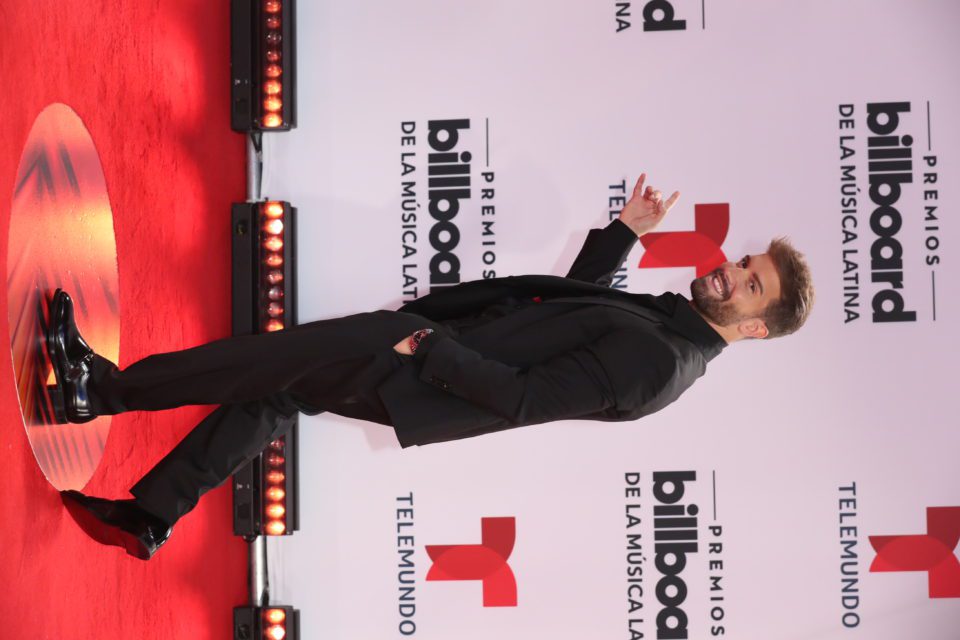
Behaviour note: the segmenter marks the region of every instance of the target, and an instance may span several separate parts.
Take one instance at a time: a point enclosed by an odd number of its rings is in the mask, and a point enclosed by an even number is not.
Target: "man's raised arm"
[[[578,255],[565,277],[606,286],[610,286],[614,274],[620,267],[635,244],[637,238],[657,227],[667,212],[678,200],[680,194],[677,190],[667,201],[663,202],[661,192],[648,186],[645,194],[643,188],[646,174],[642,172],[635,186],[631,198],[623,208],[618,218],[602,229],[591,229]]]

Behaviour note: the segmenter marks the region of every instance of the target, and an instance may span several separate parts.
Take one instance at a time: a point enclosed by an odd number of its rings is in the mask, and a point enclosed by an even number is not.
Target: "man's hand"
[[[408,336],[395,345],[394,345],[393,349],[397,352],[404,355],[412,355],[413,353],[410,347],[410,340],[412,336]]]
[[[642,172],[633,191],[631,198],[623,208],[618,219],[625,224],[639,237],[651,231],[657,227],[665,215],[677,201],[680,195],[680,191],[675,191],[666,202],[663,201],[661,192],[648,186],[645,194],[642,189],[647,175]]]
[[[398,353],[405,355],[414,355],[422,341],[430,335],[434,333],[434,329],[427,327],[418,330],[394,346],[394,350]]]

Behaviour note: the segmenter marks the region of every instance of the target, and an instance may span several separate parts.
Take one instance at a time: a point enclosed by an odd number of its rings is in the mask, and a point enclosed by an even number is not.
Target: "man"
[[[590,234],[566,277],[524,276],[474,281],[440,290],[403,306],[399,311],[378,311],[300,325],[284,331],[225,339],[178,352],[150,356],[121,371],[87,347],[74,325],[70,297],[59,290],[52,301],[48,347],[57,377],[62,416],[73,423],[131,410],[158,410],[190,404],[221,404],[130,490],[136,499],[111,501],[63,491],[63,501],[82,528],[98,542],[124,547],[133,556],[148,560],[169,536],[176,521],[194,507],[202,494],[222,483],[288,428],[298,410],[312,415],[324,411],[393,426],[402,447],[440,442],[561,419],[629,421],[662,409],[688,388],[727,344],[744,339],[764,339],[792,333],[805,322],[813,301],[813,286],[803,258],[785,240],[772,241],[766,253],[727,263],[691,283],[691,299],[669,293],[657,297],[611,289],[608,284],[639,236],[655,229],[680,196],[677,191],[665,202],[660,192],[644,185],[643,173],[618,219]]]

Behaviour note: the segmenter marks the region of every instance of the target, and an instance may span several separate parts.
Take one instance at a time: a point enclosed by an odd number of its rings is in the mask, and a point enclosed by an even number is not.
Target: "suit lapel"
[[[473,315],[508,296],[523,298],[542,297],[545,302],[560,301],[608,305],[642,317],[651,322],[663,325],[687,339],[699,344],[697,339],[687,331],[683,323],[672,322],[673,316],[672,309],[656,309],[639,294],[634,294],[600,285],[551,275],[524,275],[472,281],[441,289],[403,305],[399,311],[418,314],[436,321]]]
[[[609,290],[608,295],[591,295],[545,299],[542,303],[561,302],[574,302],[584,304],[598,304],[618,308],[643,318],[649,322],[661,326],[695,345],[708,362],[718,355],[725,345],[722,339],[693,311],[687,306],[684,297],[667,294],[656,298],[642,294],[632,294],[620,291]],[[676,304],[683,304],[683,308],[677,308]]]
[[[547,303],[570,302],[585,304],[600,304],[618,308],[641,317],[653,323],[669,326],[664,315],[647,308],[636,302],[601,296],[590,295],[588,296],[566,297],[546,299],[542,302]]]

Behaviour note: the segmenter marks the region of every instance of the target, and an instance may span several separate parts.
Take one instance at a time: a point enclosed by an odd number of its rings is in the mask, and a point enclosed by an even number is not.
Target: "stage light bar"
[[[233,204],[233,335],[244,335],[277,331],[296,325],[296,209],[284,200]],[[256,458],[234,475],[234,532],[247,538],[262,535],[288,535],[299,529],[298,488],[298,426],[296,422],[287,433],[277,438]]]
[[[285,277],[283,268],[286,263],[286,257],[283,251],[285,244],[285,221],[289,207],[288,203],[272,201],[259,204],[258,221],[261,252],[261,265],[262,281],[258,283],[259,313],[259,326],[266,331],[278,331],[285,327],[285,319],[284,304],[286,296],[286,284],[289,280]]]
[[[261,607],[235,607],[234,612],[234,640],[300,640],[300,611],[292,607],[278,605]]]
[[[231,105],[231,127],[238,132],[290,130],[296,126],[296,95],[295,0],[231,0],[231,66],[232,82]]]
[[[291,475],[288,470],[286,457],[287,449],[286,435],[272,442],[267,453],[263,457],[262,473],[263,481],[263,531],[268,535],[283,535],[288,532],[287,513],[287,497],[290,493],[287,483],[287,478]]]

